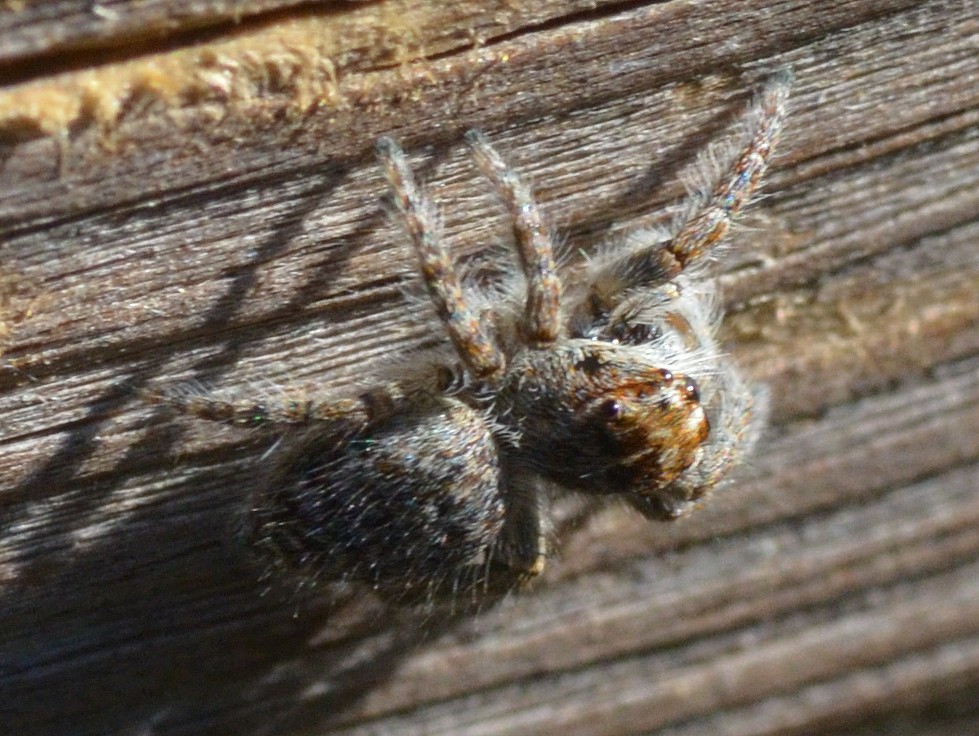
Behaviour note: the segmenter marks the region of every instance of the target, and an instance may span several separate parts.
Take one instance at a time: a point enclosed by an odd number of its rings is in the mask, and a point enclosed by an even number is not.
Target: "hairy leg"
[[[234,426],[277,430],[306,427],[316,424],[318,433],[328,437],[347,437],[362,433],[420,404],[420,397],[438,395],[448,379],[433,368],[433,377],[381,384],[352,398],[342,398],[320,394],[301,388],[291,388],[278,392],[262,392],[257,400],[252,392],[241,397],[216,395],[196,386],[182,386],[165,390],[146,389],[141,395],[148,403],[166,406],[191,416]]]
[[[443,239],[441,226],[435,206],[417,183],[401,148],[391,138],[381,138],[377,144],[377,153],[389,183],[395,205],[417,252],[424,281],[437,313],[461,359],[477,378],[488,378],[501,372],[505,366],[505,357],[493,338],[480,322],[479,315],[465,301],[459,277]]]
[[[761,181],[781,131],[786,113],[791,77],[787,70],[783,70],[769,80],[754,101],[745,119],[747,138],[733,162],[726,164],[722,177],[714,182],[704,182],[703,188],[695,186],[691,194],[691,202],[667,248],[676,263],[675,268],[682,271],[688,264],[701,258],[723,239],[735,219],[750,200]]]
[[[711,147],[700,161],[697,179],[688,182],[689,201],[684,211],[668,230],[646,230],[633,233],[628,240],[626,248],[596,260],[590,279],[591,286],[586,307],[591,313],[588,318],[596,320],[611,312],[628,291],[653,288],[674,279],[690,265],[705,258],[727,234],[732,224],[755,193],[766,170],[785,118],[792,74],[783,69],[767,82],[753,102],[744,118],[741,145],[723,144]]]
[[[494,185],[500,198],[507,207],[512,219],[518,253],[527,282],[527,300],[521,326],[522,337],[533,345],[542,346],[555,342],[560,335],[561,325],[560,297],[562,287],[555,260],[550,236],[542,222],[539,210],[528,186],[502,158],[480,131],[472,130],[465,135],[475,160],[481,171]]]

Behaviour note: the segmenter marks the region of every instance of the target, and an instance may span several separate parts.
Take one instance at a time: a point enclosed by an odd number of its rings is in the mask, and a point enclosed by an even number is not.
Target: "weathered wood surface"
[[[130,4],[7,3],[0,12],[0,503],[0,722],[8,733],[858,734],[979,732],[979,55],[979,6],[967,0],[671,2],[460,2],[436,12],[419,0],[352,4],[178,2]],[[683,194],[678,176],[707,141],[723,134],[761,78],[786,63],[796,72],[793,111],[763,200],[740,229],[724,285],[730,350],[773,390],[773,423],[746,478],[678,526],[652,525],[613,507],[568,533],[540,586],[475,615],[418,617],[361,595],[345,602],[271,589],[233,535],[270,439],[174,417],[140,403],[136,388],[190,381],[262,391],[272,384],[311,383],[339,391],[366,371],[431,339],[424,304],[404,300],[412,258],[378,207],[382,184],[370,148],[381,132],[400,136],[443,206],[448,234],[463,257],[502,241],[508,227],[459,144],[464,129],[478,124],[532,178],[547,216],[577,250],[660,214]]]

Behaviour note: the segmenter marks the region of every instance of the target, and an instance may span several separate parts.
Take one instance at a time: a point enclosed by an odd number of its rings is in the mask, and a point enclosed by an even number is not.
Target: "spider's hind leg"
[[[439,395],[452,378],[446,369],[424,377],[420,375],[382,383],[350,398],[321,393],[301,387],[228,395],[213,393],[202,387],[189,385],[163,390],[154,389],[144,390],[140,395],[147,403],[163,406],[186,415],[233,426],[280,431],[315,427],[318,434],[323,437],[348,438],[364,432],[417,405],[421,396]]]

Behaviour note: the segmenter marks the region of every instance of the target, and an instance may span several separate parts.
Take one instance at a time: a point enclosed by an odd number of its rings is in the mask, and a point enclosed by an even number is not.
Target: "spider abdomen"
[[[253,535],[293,566],[310,569],[326,578],[359,580],[380,585],[397,579],[403,587],[436,579],[483,560],[500,533],[505,512],[501,491],[502,477],[497,444],[483,416],[453,398],[441,398],[437,404],[417,414],[392,420],[368,434],[337,443],[311,435],[297,445],[268,490],[257,498],[253,512]]]

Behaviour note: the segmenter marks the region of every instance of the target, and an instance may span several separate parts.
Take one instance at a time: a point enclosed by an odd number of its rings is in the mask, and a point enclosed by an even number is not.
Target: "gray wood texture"
[[[17,734],[726,734],[979,734],[979,6],[968,0],[746,0],[742,2],[456,2],[449,11],[418,0],[354,3],[242,2],[98,3],[5,3],[0,15],[0,725]],[[765,192],[735,235],[723,278],[726,344],[752,375],[772,388],[773,423],[741,480],[678,525],[651,524],[615,506],[588,515],[561,535],[559,552],[538,586],[472,614],[392,609],[363,591],[307,591],[271,581],[234,535],[274,438],[179,417],[139,401],[138,388],[193,383],[258,395],[288,384],[340,392],[433,339],[426,304],[403,293],[415,280],[410,252],[384,216],[372,142],[383,132],[400,138],[443,209],[448,236],[461,259],[499,250],[508,226],[460,144],[464,130],[479,125],[533,182],[546,215],[573,252],[663,217],[683,196],[681,176],[707,142],[724,136],[764,76],[786,64],[796,73],[792,110]]]

